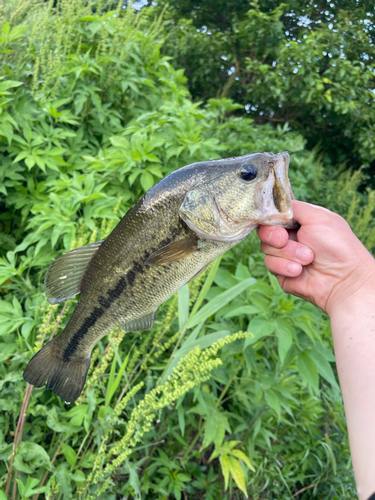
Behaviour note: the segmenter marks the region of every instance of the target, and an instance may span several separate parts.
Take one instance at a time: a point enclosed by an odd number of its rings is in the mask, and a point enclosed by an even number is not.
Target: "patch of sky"
[[[136,0],[132,3],[132,7],[136,10],[140,10],[145,6],[147,5],[147,0]]]
[[[306,15],[299,17],[297,23],[299,26],[308,27],[312,22],[312,20]]]
[[[231,66],[227,71],[228,75],[231,76],[235,71],[235,67],[233,66]]]

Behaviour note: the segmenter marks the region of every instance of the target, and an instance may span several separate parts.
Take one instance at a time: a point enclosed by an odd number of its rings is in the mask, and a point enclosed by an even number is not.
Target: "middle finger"
[[[302,244],[292,240],[288,240],[288,243],[282,248],[276,248],[265,243],[261,242],[261,248],[263,252],[267,255],[284,258],[301,264],[306,265],[310,264],[314,259],[314,254],[311,249],[306,246]]]

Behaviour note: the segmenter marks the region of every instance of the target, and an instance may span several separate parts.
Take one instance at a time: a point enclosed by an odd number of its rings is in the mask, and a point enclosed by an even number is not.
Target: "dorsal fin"
[[[46,274],[44,288],[45,294],[50,304],[54,305],[69,299],[80,293],[81,281],[88,264],[104,240],[103,240],[74,249],[59,257],[49,268]]]

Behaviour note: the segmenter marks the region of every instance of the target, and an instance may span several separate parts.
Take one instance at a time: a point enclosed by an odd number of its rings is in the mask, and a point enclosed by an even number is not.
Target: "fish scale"
[[[139,199],[105,240],[69,252],[55,261],[47,272],[45,289],[48,300],[55,304],[80,293],[80,299],[65,329],[32,358],[24,373],[24,379],[40,388],[44,383],[66,401],[74,401],[81,393],[90,363],[91,352],[96,343],[115,327],[123,326],[126,331],[151,328],[156,308],[209,265],[208,264],[244,239],[249,232],[261,223],[282,225],[292,227],[291,193],[287,176],[289,158],[287,154],[256,153],[239,157],[196,163],[179,169],[162,180]]]

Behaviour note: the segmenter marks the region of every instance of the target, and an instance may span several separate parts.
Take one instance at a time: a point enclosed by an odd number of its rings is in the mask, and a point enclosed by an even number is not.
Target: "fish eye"
[[[256,167],[252,165],[248,165],[241,168],[240,174],[241,178],[246,181],[251,181],[255,179],[257,177],[258,171]]]

